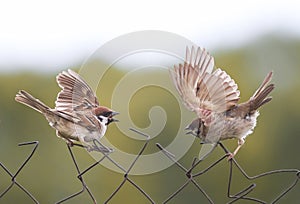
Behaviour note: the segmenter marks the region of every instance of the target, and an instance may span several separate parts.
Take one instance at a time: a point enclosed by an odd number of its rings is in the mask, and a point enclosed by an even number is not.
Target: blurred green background
[[[254,40],[240,47],[229,49],[217,49],[212,52],[217,66],[223,68],[237,83],[241,92],[241,101],[247,100],[253,93],[269,70],[274,70],[274,81],[276,88],[272,94],[273,101],[261,109],[258,124],[253,134],[248,137],[245,144],[235,158],[249,175],[254,175],[267,171],[278,169],[300,168],[299,152],[300,136],[300,94],[299,68],[300,62],[300,39],[269,35]],[[81,185],[76,176],[76,172],[65,143],[55,136],[55,132],[47,123],[43,116],[35,111],[15,102],[14,97],[18,90],[22,89],[26,90],[53,108],[54,102],[59,91],[55,78],[58,73],[38,73],[21,71],[1,73],[0,80],[0,160],[10,171],[14,173],[31,150],[31,146],[17,147],[17,143],[36,140],[41,143],[33,157],[18,176],[17,180],[33,194],[40,203],[53,203],[81,189]],[[171,142],[178,130],[178,109],[181,104],[169,93],[152,86],[139,90],[130,101],[128,109],[133,121],[137,127],[144,128],[149,125],[148,112],[152,106],[161,106],[167,114],[167,122],[163,131],[151,141],[145,152],[147,154],[158,151],[154,143],[158,142],[165,146]],[[181,170],[174,165],[162,171],[148,175],[130,177],[140,186],[158,203],[161,203],[181,185],[185,182],[186,178]],[[266,177],[252,181],[247,181],[235,168],[232,189],[232,195],[254,182],[258,185],[249,195],[269,202],[296,179],[294,174],[280,174]],[[124,175],[110,171],[99,164],[83,177],[99,203],[103,203],[120,183]],[[206,174],[196,179],[215,203],[224,203],[231,200],[226,197],[229,168],[229,163],[225,160]],[[102,105],[110,106],[112,90],[128,70],[113,67],[96,90]],[[127,152],[134,153],[138,152],[143,143],[129,138],[120,132],[114,123],[108,130],[106,137],[112,144]],[[146,199],[127,182],[123,187],[110,203],[147,203]],[[207,203],[203,196],[193,185],[190,185],[169,203]],[[33,203],[21,190],[15,186],[4,197],[0,199],[0,203]],[[74,152],[81,169],[85,168],[95,161],[85,150],[74,148]],[[194,145],[180,161],[186,168],[191,164],[192,158],[198,155],[200,147],[199,141],[195,140]],[[296,203],[300,201],[299,191],[299,184],[279,203]],[[202,169],[223,155],[222,150],[218,148],[213,153],[198,169]],[[0,168],[0,193],[10,184],[10,177]],[[92,203],[86,192],[67,203]],[[139,77],[152,77],[154,82],[157,77],[164,77],[169,80],[167,72],[156,71]],[[238,143],[235,139],[223,142],[230,150],[234,149]],[[190,113],[191,120],[196,115]],[[187,136],[181,135],[187,139],[192,139]],[[80,69],[73,66],[74,71]],[[246,201],[240,203],[252,203]]]

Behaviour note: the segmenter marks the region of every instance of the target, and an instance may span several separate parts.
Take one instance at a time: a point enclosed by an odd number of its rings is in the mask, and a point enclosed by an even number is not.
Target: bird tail
[[[270,72],[265,78],[263,82],[250,99],[250,112],[255,111],[260,107],[265,104],[272,100],[272,98],[270,95],[268,98],[268,96],[272,91],[275,87],[276,86],[272,83],[273,84],[269,84],[272,78],[273,72]]]
[[[39,100],[35,98],[31,95],[25,91],[23,89],[16,94],[15,100],[20,103],[22,103],[32,108],[41,113],[50,112],[48,111],[50,108]]]

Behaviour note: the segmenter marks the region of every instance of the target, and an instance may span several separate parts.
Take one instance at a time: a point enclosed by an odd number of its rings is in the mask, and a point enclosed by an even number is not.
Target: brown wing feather
[[[84,111],[93,107],[99,106],[99,104],[98,100],[93,91],[90,87],[78,74],[73,71],[69,69],[68,71],[64,71],[57,76],[57,81],[58,85],[63,89],[58,93],[57,99],[55,103],[56,105],[56,109],[60,111],[63,111],[72,113],[74,110],[79,111]]]
[[[199,76],[199,75],[198,71],[191,66],[187,69],[188,68],[184,68],[188,65],[185,62],[185,65],[179,64],[179,66],[175,65],[173,70],[170,70],[170,74],[176,88],[182,98],[185,105],[189,110],[194,111],[199,107],[200,100],[197,98],[195,93],[197,88],[197,83]]]
[[[185,61],[184,65],[174,66],[174,69],[170,71],[174,83],[187,108],[196,112],[200,116],[199,110],[203,109],[206,110],[220,112],[226,111],[236,105],[239,99],[239,93],[237,85],[225,71],[218,69],[212,72],[214,65],[214,60],[205,49],[197,48],[196,50],[192,46],[191,51],[187,48]]]

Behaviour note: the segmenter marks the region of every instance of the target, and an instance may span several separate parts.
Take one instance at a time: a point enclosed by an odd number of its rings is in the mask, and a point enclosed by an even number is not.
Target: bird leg
[[[232,159],[237,153],[241,147],[245,142],[246,141],[242,138],[241,137],[238,141],[238,145],[236,149],[235,149],[233,153],[229,153],[228,156],[228,160],[227,158],[228,161]]]
[[[63,138],[66,142],[69,147],[71,147],[76,146],[84,148],[88,148],[88,147],[82,144],[76,143],[69,139],[65,138]]]

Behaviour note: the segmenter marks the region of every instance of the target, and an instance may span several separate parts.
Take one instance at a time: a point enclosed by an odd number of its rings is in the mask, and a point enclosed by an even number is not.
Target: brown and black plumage
[[[267,75],[261,85],[248,101],[240,104],[238,104],[240,92],[237,85],[226,72],[219,68],[214,70],[214,58],[204,49],[191,47],[191,51],[188,47],[184,64],[175,65],[174,69],[170,69],[170,74],[175,86],[183,100],[183,102],[188,109],[196,113],[198,117],[186,128],[191,134],[200,138],[203,143],[210,143],[215,144],[221,140],[236,138],[238,139],[238,146],[230,156],[229,159],[235,156],[240,148],[244,143],[247,136],[252,133],[255,126],[257,118],[259,114],[258,109],[263,105],[269,102],[272,98],[268,96],[274,88],[274,84],[270,84],[272,77],[272,71]]]
[[[100,106],[97,98],[94,92],[89,86],[78,74],[71,70],[65,71],[57,75],[57,83],[62,89],[58,94],[54,109],[50,108],[39,100],[35,98],[24,90],[19,91],[15,98],[16,101],[24,104],[34,109],[43,114],[48,121],[50,126],[56,129],[57,136],[62,138],[70,145],[76,144],[76,142],[81,142],[88,150],[92,150],[91,143],[94,140],[98,140],[102,138],[107,130],[107,126],[112,122],[116,121],[113,117],[118,113],[104,106]]]

